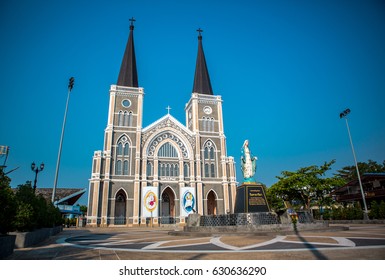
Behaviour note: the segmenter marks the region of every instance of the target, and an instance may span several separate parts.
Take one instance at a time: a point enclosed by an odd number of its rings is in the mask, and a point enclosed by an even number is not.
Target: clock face
[[[127,99],[126,99],[122,101],[122,106],[127,108],[130,107],[131,103],[131,101]]]
[[[203,108],[203,112],[206,114],[211,114],[212,112],[212,108],[210,106],[206,106]]]

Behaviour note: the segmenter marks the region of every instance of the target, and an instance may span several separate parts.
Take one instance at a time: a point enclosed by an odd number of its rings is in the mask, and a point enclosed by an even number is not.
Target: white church
[[[186,96],[185,112],[186,118],[184,125],[169,113],[145,127],[142,124],[143,117],[144,87],[139,87],[134,46],[134,25],[131,19],[129,36],[116,85],[111,85],[107,125],[105,130],[103,150],[95,151],[93,156],[91,177],[89,181],[89,191],[87,221],[88,226],[135,226],[171,224],[183,225],[190,213],[198,213],[202,215],[216,215],[233,213],[236,193],[236,174],[234,158],[227,155],[226,142],[223,125],[222,97],[213,93],[203,50],[201,30],[198,30],[198,50],[192,96]]]

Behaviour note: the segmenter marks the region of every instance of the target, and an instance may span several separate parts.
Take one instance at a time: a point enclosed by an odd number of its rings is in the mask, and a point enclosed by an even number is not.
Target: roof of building
[[[74,205],[86,191],[86,188],[82,189],[78,188],[56,188],[55,193],[56,197],[55,200],[55,204],[59,204]],[[38,195],[42,195],[46,200],[51,201],[52,197],[52,188],[36,188],[36,194]]]
[[[361,180],[362,184],[365,184],[366,182],[370,182],[377,179],[385,179],[385,173],[363,173],[361,176]],[[355,186],[359,186],[359,182],[358,179],[355,179],[340,187],[334,190],[333,193],[339,193],[343,192],[349,187]]]
[[[134,87],[138,87],[138,79],[135,54],[133,33],[134,27],[133,23],[136,19],[131,18],[130,31],[126,47],[121,65],[117,83],[118,86]]]
[[[211,84],[207,66],[203,49],[202,42],[202,37],[201,33],[202,31],[203,30],[199,29],[197,31],[199,32],[198,39],[198,51],[196,63],[195,75],[194,77],[193,92],[203,94],[213,95],[213,92]]]

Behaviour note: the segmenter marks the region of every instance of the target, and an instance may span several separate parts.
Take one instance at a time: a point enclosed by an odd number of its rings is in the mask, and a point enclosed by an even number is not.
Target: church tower
[[[226,139],[224,133],[222,106],[222,98],[218,95],[214,95],[212,88],[202,44],[202,34],[203,30],[198,29],[198,50],[192,95],[185,107],[186,117],[186,125],[195,135],[198,148],[196,154],[197,165],[202,167],[197,169],[197,197],[202,199],[204,202],[198,209],[198,213],[208,215],[222,213],[231,213],[235,202],[236,183],[234,161],[234,157],[227,157],[226,144]]]
[[[94,152],[92,174],[90,181],[88,214],[90,223],[105,226],[111,223],[117,224],[121,223],[126,224],[126,217],[130,217],[130,223],[138,223],[139,211],[140,149],[144,89],[138,86],[138,79],[134,43],[134,20],[132,17],[130,27],[130,31],[119,74],[117,84],[110,87],[110,95],[108,119],[107,126],[105,130],[104,147],[104,151],[98,151]],[[119,217],[124,217],[121,221],[119,221]]]

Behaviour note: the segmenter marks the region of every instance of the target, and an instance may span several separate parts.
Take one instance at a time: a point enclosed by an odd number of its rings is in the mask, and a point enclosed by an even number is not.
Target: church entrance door
[[[207,197],[207,214],[210,215],[216,215],[217,213],[217,205],[216,196],[214,192],[212,191],[210,191]]]
[[[121,225],[126,223],[126,197],[124,192],[123,191],[119,191],[116,196],[115,201],[115,213],[114,224],[117,225]]]
[[[164,225],[165,224],[175,223],[175,196],[171,188],[167,187],[163,192],[162,194],[161,213],[161,221]]]

